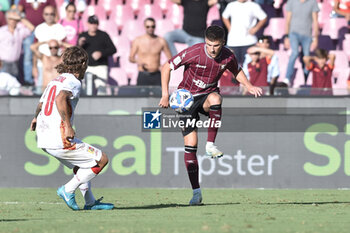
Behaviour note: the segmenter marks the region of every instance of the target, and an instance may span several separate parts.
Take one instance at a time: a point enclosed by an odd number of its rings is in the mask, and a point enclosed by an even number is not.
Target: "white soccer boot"
[[[193,196],[189,203],[189,205],[201,205],[202,203],[202,196],[200,188],[196,189],[194,189],[193,192]]]
[[[223,156],[223,152],[222,152],[219,150],[217,148],[212,142],[207,142],[206,147],[206,154],[212,158],[219,158]]]

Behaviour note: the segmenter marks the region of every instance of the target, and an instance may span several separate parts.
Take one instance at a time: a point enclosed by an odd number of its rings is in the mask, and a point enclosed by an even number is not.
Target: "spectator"
[[[176,55],[177,51],[174,43],[182,43],[191,46],[195,44],[204,42],[204,33],[206,29],[207,25],[207,15],[210,7],[217,3],[217,0],[171,0],[174,4],[182,5],[184,10],[183,26],[182,29],[177,29],[173,31],[169,32],[164,35],[164,38],[167,42],[171,52],[172,56]]]
[[[299,55],[299,47],[301,44],[303,56],[309,56],[311,50],[317,49],[318,43],[319,28],[318,21],[318,13],[319,9],[316,0],[288,0],[286,7],[286,36],[284,40],[284,44],[286,49],[291,48],[292,52],[290,56],[287,68],[285,83],[288,85],[291,83],[291,80],[294,73],[294,66],[295,62]],[[308,71],[304,67],[305,84],[307,80]],[[312,38],[312,30],[314,33],[314,38]]]
[[[172,56],[166,41],[162,38],[158,36],[154,33],[156,25],[154,18],[146,18],[144,21],[144,25],[146,30],[146,34],[138,37],[133,41],[130,53],[129,61],[133,63],[137,63],[139,74],[138,73],[137,85],[145,85],[160,86],[161,84],[160,62],[161,56],[161,52],[163,51],[169,60]]]
[[[42,64],[43,75],[42,92],[46,87],[50,81],[58,76],[57,70],[55,68],[61,61],[61,56],[59,55],[63,52],[60,49],[61,47],[58,41],[53,39],[51,39],[53,40],[34,43],[31,47],[31,49],[37,58],[41,60]],[[50,52],[50,55],[48,56],[40,52],[39,51],[39,47],[44,44],[47,44],[49,48]],[[62,42],[62,47],[64,48],[71,47],[70,43]],[[36,67],[33,67],[33,73],[36,74],[38,73]]]
[[[45,21],[37,26],[34,32],[35,37],[38,42],[46,42],[54,39],[60,42],[65,39],[66,35],[64,28],[62,25],[55,22],[56,12],[55,8],[52,6],[46,6],[43,12],[43,16]],[[37,57],[34,56],[33,62],[34,66],[36,65],[38,69],[38,73],[33,73],[37,75],[37,82],[36,86],[40,87],[43,85],[42,74],[42,64],[41,60],[37,60]],[[51,54],[48,43],[44,43],[39,46],[39,52],[49,57]]]
[[[335,16],[345,17],[347,19],[349,26],[350,24],[350,1],[348,0],[334,0],[334,3],[333,10],[336,14]]]
[[[76,1],[72,0],[64,0],[64,1],[60,8],[60,14],[63,19],[66,15],[67,17],[67,5],[72,4],[75,6],[78,13],[78,19],[82,20],[81,19],[82,15],[83,15],[85,10],[86,10],[87,5],[85,0],[80,0]]]
[[[274,54],[274,51],[270,49],[256,46],[252,46],[254,47],[250,47],[247,51],[251,59],[251,62],[247,64],[248,72],[245,74],[249,74],[249,81],[255,86],[263,87],[267,87],[269,85],[268,80],[268,66],[271,62],[271,59]]]
[[[315,56],[304,56],[303,59],[305,63],[306,68],[311,71],[312,71],[313,76],[312,83],[312,88],[317,88],[319,89],[324,88],[331,89],[332,87],[332,74],[334,67],[335,58],[336,58],[335,54],[328,54],[328,51],[327,51],[323,49],[316,49],[315,54]],[[325,91],[321,90],[313,90],[312,93],[315,94],[315,93],[320,94],[331,94],[332,92],[328,90]]]
[[[87,31],[80,34],[78,41],[78,45],[85,49],[89,56],[89,60],[88,67],[86,72],[97,76],[94,82],[95,88],[102,87],[106,86],[108,79],[108,57],[112,55],[117,51],[111,39],[107,33],[98,29],[99,21],[97,16],[93,15],[88,18]]]
[[[252,46],[257,42],[257,38],[255,35],[263,26],[267,20],[267,16],[266,14],[257,3],[245,0],[238,0],[228,4],[224,11],[222,15],[224,23],[229,32],[228,35],[227,44],[234,52],[236,56],[238,63],[242,66],[247,49]],[[259,19],[258,23],[255,22]]]
[[[81,23],[79,18],[77,19],[75,18],[76,10],[76,6],[72,3],[67,3],[69,4],[65,7],[66,13],[66,18],[60,20],[59,22],[64,28],[67,36],[66,41],[72,45],[76,45],[77,43],[79,34],[83,32],[83,24]]]
[[[56,0],[43,0],[39,1],[27,0],[20,0],[18,4],[18,9],[26,15],[26,17],[35,27],[43,22],[44,22],[43,13],[45,7],[49,5],[51,6],[56,7]],[[33,45],[34,39],[34,33],[30,34],[23,42],[23,50],[24,54],[23,61],[24,81],[26,85],[34,85],[34,81],[32,75],[32,65],[33,67],[32,58],[32,53],[30,47],[32,43]]]
[[[2,71],[8,73],[17,78],[19,73],[19,67],[18,65],[21,53],[22,43],[25,38],[34,30],[34,26],[30,22],[24,18],[21,18],[19,11],[15,10],[11,10],[6,13],[7,25],[0,27],[0,58],[2,61]]]
[[[273,54],[268,65],[267,82],[269,83],[270,87],[270,94],[273,94],[273,88],[276,83],[278,78],[279,78],[280,73],[279,64],[278,58],[276,54]],[[257,47],[265,49],[269,49],[270,45],[269,37],[263,35],[258,38],[258,42],[256,44]],[[247,77],[248,78],[249,78],[248,65],[252,60],[250,55],[246,53],[245,58],[243,65],[243,69]],[[265,53],[261,51],[260,51],[260,55],[259,57],[260,59],[265,57],[269,55]]]

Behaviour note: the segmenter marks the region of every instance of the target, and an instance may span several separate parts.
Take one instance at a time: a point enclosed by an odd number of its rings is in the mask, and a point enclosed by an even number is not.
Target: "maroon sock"
[[[218,130],[219,129],[215,127],[215,122],[212,126],[212,123],[222,119],[221,118],[222,110],[221,105],[211,105],[209,111],[209,116],[211,124],[210,125],[208,129],[208,134],[207,141],[210,142],[215,142],[215,140]]]
[[[197,151],[197,147],[190,146],[186,146],[185,144],[185,152],[184,159],[187,171],[192,188],[192,189],[196,189],[200,187],[199,185],[199,181],[198,174],[199,170],[197,158],[196,153]]]

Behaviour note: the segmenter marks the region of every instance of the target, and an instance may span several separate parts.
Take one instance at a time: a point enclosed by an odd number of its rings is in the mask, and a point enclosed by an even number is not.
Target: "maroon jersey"
[[[184,50],[175,56],[169,61],[171,70],[175,70],[184,64],[184,70],[183,79],[177,88],[181,89],[185,89],[190,91],[194,95],[204,94],[214,92],[219,92],[218,81],[226,69],[232,72],[235,77],[240,70],[237,63],[236,59],[233,53],[227,48],[223,47],[220,53],[217,58],[213,59],[208,55],[205,47],[205,43],[199,43],[188,48]]]
[[[43,13],[45,7],[49,5],[50,5],[56,8],[56,1],[54,0],[43,0],[39,1],[27,0],[20,0],[19,5],[23,6],[24,11],[26,15],[26,17],[34,26],[38,26],[40,24],[44,22]]]
[[[327,64],[322,68],[321,68],[315,63],[311,62],[309,67],[307,69],[311,71],[312,71],[313,76],[312,83],[312,87],[315,88],[332,88],[332,74],[334,67],[332,67],[328,64]]]
[[[259,60],[255,65],[252,65],[250,62],[248,65],[248,70],[250,78],[249,78],[251,83],[255,86],[263,87],[268,86],[267,78],[268,72],[268,64],[271,62],[265,57],[260,59]]]

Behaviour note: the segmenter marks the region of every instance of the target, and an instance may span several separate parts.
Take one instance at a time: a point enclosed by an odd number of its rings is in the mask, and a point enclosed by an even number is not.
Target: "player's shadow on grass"
[[[10,222],[25,221],[29,221],[29,219],[0,219],[0,222]]]
[[[346,202],[332,201],[326,201],[324,202],[320,201],[316,202],[318,201],[314,202],[288,202],[272,203],[265,203],[263,204],[270,205],[317,205],[334,204],[350,204],[350,202]]]
[[[153,209],[172,208],[177,208],[186,207],[190,207],[190,205],[186,204],[168,203],[170,204],[164,204],[150,205],[140,206],[122,207],[117,207],[113,209],[121,210],[144,209],[144,210],[151,209],[149,210]],[[198,205],[198,207],[205,206],[209,206],[228,205],[236,205],[241,203],[207,203],[209,204],[204,204]],[[191,207],[193,207],[192,205]]]

